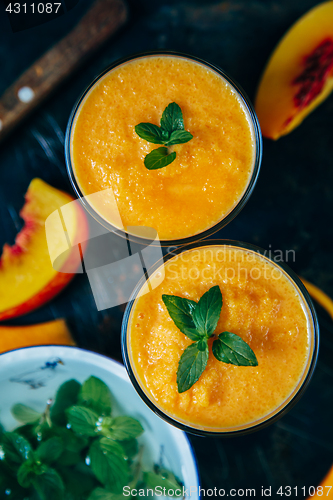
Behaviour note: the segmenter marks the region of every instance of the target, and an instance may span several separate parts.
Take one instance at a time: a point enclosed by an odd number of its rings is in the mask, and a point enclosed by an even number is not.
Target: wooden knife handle
[[[7,89],[0,99],[0,141],[29,113],[40,103],[95,50],[124,24],[127,18],[127,10],[124,0],[96,0],[88,11],[72,31],[39,59],[26,71],[22,74],[16,82]]]

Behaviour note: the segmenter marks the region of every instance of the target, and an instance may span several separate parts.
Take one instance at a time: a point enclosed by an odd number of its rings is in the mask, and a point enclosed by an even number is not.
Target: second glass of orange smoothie
[[[92,216],[108,229],[135,237],[137,228],[148,227],[156,230],[161,245],[182,244],[192,242],[212,234],[233,219],[246,203],[255,185],[260,168],[262,145],[259,124],[251,104],[239,86],[219,68],[196,58],[175,53],[147,53],[116,62],[94,81],[79,99],[70,117],[66,138],[66,160],[70,179],[76,193]],[[194,137],[186,143],[171,145],[168,153],[176,152],[176,160],[163,168],[148,170],[144,163],[145,156],[158,147],[138,136],[134,128],[142,122],[159,126],[163,112],[170,103],[176,103],[181,109],[185,129]]]
[[[142,279],[134,292],[125,312],[122,329],[122,342],[123,356],[129,375],[136,390],[149,407],[166,421],[188,432],[206,436],[231,436],[244,434],[261,428],[275,421],[293,406],[308,385],[315,367],[318,351],[319,329],[315,311],[309,295],[299,278],[285,265],[269,259],[259,247],[241,242],[224,240],[208,240],[179,248],[166,256],[149,270],[149,280]],[[187,337],[175,323],[166,306],[165,297],[178,297],[197,307],[199,299],[213,287],[218,288],[222,295],[222,306],[216,328],[208,340],[208,361],[205,369],[190,388],[179,389],[177,372],[184,352],[195,345],[196,337]],[[223,361],[217,359],[214,353],[214,344],[222,332],[239,336],[255,353],[257,363],[237,364],[231,358]],[[178,303],[178,313],[184,311]],[[237,356],[243,351],[244,345],[237,352]]]

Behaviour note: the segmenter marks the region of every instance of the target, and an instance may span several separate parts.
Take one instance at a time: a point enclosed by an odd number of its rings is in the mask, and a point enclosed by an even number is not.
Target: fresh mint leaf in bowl
[[[9,489],[16,500],[88,500],[113,499],[123,496],[124,488],[144,490],[149,486],[145,480],[157,474],[157,483],[167,484],[166,477],[176,479],[172,482],[182,490],[184,476],[187,484],[197,484],[195,464],[184,433],[172,428],[149,410],[137,395],[126,374],[124,367],[109,358],[76,348],[57,346],[45,346],[19,350],[2,355],[0,371],[1,397],[0,402],[0,420],[2,424],[0,431],[0,499]],[[33,390],[26,380],[32,379],[35,374],[46,383]],[[163,465],[167,472],[157,472],[156,463],[160,464],[161,456]],[[54,358],[61,359],[63,364],[53,365],[47,361]]]

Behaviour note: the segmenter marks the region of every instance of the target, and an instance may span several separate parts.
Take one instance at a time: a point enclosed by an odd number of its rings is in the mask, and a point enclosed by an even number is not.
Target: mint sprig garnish
[[[152,170],[162,168],[168,165],[174,161],[176,157],[176,152],[170,152],[168,147],[173,145],[185,143],[191,140],[193,136],[191,133],[185,130],[183,116],[181,109],[177,103],[173,102],[166,107],[162,115],[160,123],[160,127],[154,124],[148,123],[141,123],[135,126],[135,131],[142,139],[155,144],[160,144],[167,147],[160,147],[150,152],[145,158],[144,163],[147,169]]]
[[[214,286],[203,295],[198,302],[177,296],[169,295],[162,295],[162,299],[171,318],[179,330],[194,342],[184,350],[179,362],[177,373],[177,385],[179,394],[185,392],[197,382],[206,368],[209,357],[208,339],[215,336],[214,333],[220,316],[223,300],[219,286]],[[254,352],[248,344],[238,335],[228,332],[223,332],[213,341],[212,350],[213,354],[218,361],[239,366],[257,366],[258,362]]]
[[[10,490],[10,497],[17,499],[29,498],[39,500],[115,500],[122,498],[123,487],[140,488],[144,491],[153,482],[167,486],[172,483],[174,489],[181,489],[182,485],[170,471],[156,467],[144,468],[142,461],[143,446],[137,440],[144,430],[140,422],[130,416],[112,416],[113,399],[110,390],[106,384],[92,375],[82,385],[74,380],[70,380],[61,385],[56,394],[55,401],[48,400],[45,411],[41,412],[20,403],[13,406],[11,410],[14,417],[23,425],[12,432],[6,432],[0,424],[0,499]]]

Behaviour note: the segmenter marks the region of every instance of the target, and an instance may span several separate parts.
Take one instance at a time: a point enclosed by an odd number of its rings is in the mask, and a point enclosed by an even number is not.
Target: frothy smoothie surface
[[[292,393],[301,380],[308,362],[311,342],[310,333],[311,329],[303,299],[290,279],[273,264],[258,254],[233,247],[211,246],[187,251],[169,260],[164,267],[165,277],[161,284],[148,293],[140,296],[135,302],[129,319],[128,342],[130,359],[140,384],[152,402],[169,415],[192,426],[216,430],[245,425],[263,418],[279,407]],[[213,355],[211,350],[213,339],[209,340],[209,358],[207,367],[198,381],[186,392],[178,394],[176,376],[179,360],[184,350],[193,342],[179,331],[170,317],[162,299],[163,294],[175,295],[196,301],[212,287],[217,285],[221,288],[223,299],[223,306],[215,334],[228,331],[238,335],[253,349],[258,361],[258,367],[237,366],[220,362]],[[152,278],[151,284],[162,275],[160,268]]]
[[[147,226],[156,229],[161,240],[185,238],[199,233],[213,226],[227,215],[239,202],[249,183],[254,166],[255,154],[255,141],[249,116],[244,104],[229,83],[208,67],[190,60],[172,56],[152,56],[138,59],[115,68],[99,80],[86,96],[75,119],[71,140],[71,152],[74,174],[84,196],[103,190],[112,189],[124,228],[131,226]],[[169,166],[156,170],[148,170],[144,164],[144,157],[159,146],[141,139],[135,132],[135,126],[143,122],[159,125],[163,111],[172,101],[179,105],[183,114],[185,129],[194,136],[188,143],[170,146],[170,151],[176,151],[177,157]],[[119,219],[114,212],[114,203],[106,198],[98,208],[101,216],[116,226]]]

